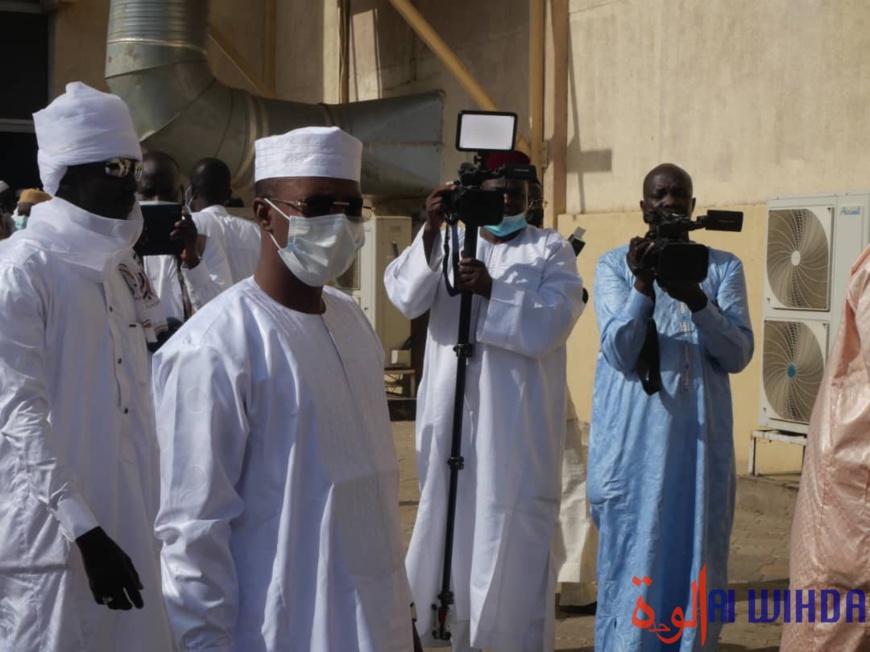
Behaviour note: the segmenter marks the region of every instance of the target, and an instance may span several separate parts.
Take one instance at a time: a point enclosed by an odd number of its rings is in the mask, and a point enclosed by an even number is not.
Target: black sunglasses
[[[338,200],[332,195],[311,195],[302,200],[289,200],[274,198],[269,199],[274,202],[291,206],[300,212],[306,217],[315,217],[341,213],[355,221],[367,221],[371,216],[371,207],[365,205],[362,197],[352,197],[346,200]]]

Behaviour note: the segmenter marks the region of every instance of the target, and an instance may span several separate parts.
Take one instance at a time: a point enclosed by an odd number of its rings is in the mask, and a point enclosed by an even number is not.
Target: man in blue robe
[[[736,485],[729,374],[740,372],[750,361],[754,348],[742,262],[730,253],[709,248],[708,276],[702,283],[663,283],[650,268],[652,241],[635,237],[630,244],[606,253],[597,263],[593,294],[601,339],[595,379],[589,453],[588,496],[592,517],[600,531],[598,563],[598,606],[594,648],[603,652],[677,650],[716,650],[722,618],[703,627],[697,616],[702,602],[693,600],[693,582],[709,591],[727,588],[727,563]],[[695,206],[690,175],[676,165],[666,164],[654,168],[644,179],[642,208],[645,222],[652,225],[663,213],[690,216]],[[639,377],[654,367],[654,348],[658,343],[661,381],[659,389]],[[687,626],[677,626],[680,608]]]

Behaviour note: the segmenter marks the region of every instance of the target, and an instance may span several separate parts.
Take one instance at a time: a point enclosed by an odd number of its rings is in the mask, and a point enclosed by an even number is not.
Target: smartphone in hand
[[[181,255],[184,243],[180,240],[172,240],[171,235],[175,228],[175,224],[182,219],[182,204],[177,203],[140,204],[144,219],[144,225],[142,234],[134,247],[134,251],[140,256],[169,255]]]

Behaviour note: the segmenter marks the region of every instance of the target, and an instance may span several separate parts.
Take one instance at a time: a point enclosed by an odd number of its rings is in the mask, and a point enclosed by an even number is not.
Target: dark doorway
[[[41,187],[36,157],[37,148],[35,134],[31,133],[0,132],[0,180],[3,180],[16,190],[24,188]]]
[[[26,3],[20,3],[21,11],[15,9],[0,11],[0,81],[4,88],[0,105],[0,178],[16,189],[40,186],[36,157],[37,150],[32,121],[32,114],[47,105],[49,98],[50,23],[48,15],[40,10],[38,4],[31,10]]]

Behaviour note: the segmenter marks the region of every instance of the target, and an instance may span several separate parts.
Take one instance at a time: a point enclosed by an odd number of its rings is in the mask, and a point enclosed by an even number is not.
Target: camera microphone
[[[704,229],[712,231],[738,232],[742,231],[743,220],[744,214],[739,211],[717,210],[710,210],[698,220]]]
[[[582,239],[585,233],[585,229],[581,227],[578,227],[567,240],[574,250],[575,258],[579,256],[580,253],[585,246],[585,243]],[[584,304],[588,304],[589,295],[588,291],[584,286],[582,293],[582,300]]]
[[[574,251],[576,258],[580,254],[582,250],[585,246],[585,242],[581,239],[585,233],[585,229],[578,227],[570,237],[569,235],[568,241],[571,245]]]

